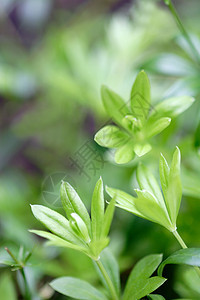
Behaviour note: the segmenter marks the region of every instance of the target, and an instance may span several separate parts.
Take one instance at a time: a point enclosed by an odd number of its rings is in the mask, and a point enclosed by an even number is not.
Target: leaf
[[[200,248],[185,248],[187,249],[182,249],[175,252],[171,255],[165,260],[163,261],[158,270],[158,275],[161,276],[162,276],[163,270],[166,264],[183,264],[193,266],[200,266]]]
[[[120,276],[119,267],[117,262],[111,251],[107,248],[103,250],[100,256],[101,263],[102,263],[107,273],[113,284],[118,295],[120,295]],[[108,289],[108,287],[106,282],[101,272],[97,268],[100,277],[106,288]]]
[[[178,96],[180,97],[175,97],[167,99],[157,104],[152,112],[152,116],[154,115],[163,117],[165,116],[170,118],[174,118],[186,110],[192,105],[195,100],[193,97],[187,96]]]
[[[121,146],[126,142],[129,137],[126,133],[122,131],[116,126],[112,125],[108,125],[99,130],[95,135],[94,140],[101,146],[111,148],[117,148]]]
[[[47,239],[49,240],[46,244],[49,246],[65,247],[77,250],[84,252],[85,252],[85,248],[69,242],[51,233],[45,231],[37,230],[30,230],[28,231],[37,235]]]
[[[140,157],[146,154],[150,151],[151,151],[152,148],[150,144],[146,143],[147,144],[135,144],[133,147],[134,151],[136,154],[136,155]]]
[[[16,300],[18,299],[15,287],[14,281],[12,279],[11,274],[7,273],[2,273],[0,279],[0,291],[1,299],[4,300]]]
[[[102,178],[100,178],[97,182],[95,187],[94,189],[91,206],[91,220],[92,236],[93,240],[97,240],[100,239],[102,233],[104,218],[104,208],[105,204],[104,203],[103,184]]]
[[[86,281],[71,277],[60,277],[60,278],[53,280],[50,284],[51,287],[58,292],[66,296],[81,300],[107,300],[106,296],[103,294],[98,290],[88,283]]]
[[[123,126],[123,122],[122,121],[125,116],[130,113],[130,111],[123,99],[118,95],[105,86],[102,86],[101,91],[102,100],[105,108],[109,116],[118,124]]]
[[[165,206],[164,200],[161,192],[160,187],[157,181],[153,175],[149,170],[147,167],[142,164],[139,164],[139,165],[136,172],[136,176],[139,186],[141,190],[144,189],[151,193],[155,196],[157,203],[161,203],[159,204],[166,209]]]
[[[155,294],[150,294],[149,296],[148,294],[148,299],[153,300],[165,300],[165,298],[163,296]]]
[[[168,186],[165,195],[166,204],[169,212],[170,217],[172,221],[173,225],[176,225],[176,221],[180,206],[182,194],[182,189],[180,175],[180,164],[181,156],[179,148],[177,147],[173,155],[172,161],[168,178]]]
[[[115,197],[116,203],[120,204],[115,206],[122,207],[124,207],[122,208],[131,212],[140,217],[145,218],[143,214],[139,211],[138,210],[135,205],[136,198],[131,195],[130,195],[127,193],[117,189],[111,188],[107,186],[106,187],[106,191],[111,197]]]
[[[156,200],[154,195],[149,192],[145,190],[141,190],[135,189],[136,192],[138,196],[137,201],[135,201],[135,205],[139,212],[140,211],[145,217],[145,218],[149,220],[159,224],[163,226],[169,230],[175,230],[172,227],[170,220],[166,211],[161,207],[159,205]]]
[[[170,169],[166,160],[164,156],[162,154],[160,155],[159,168],[160,180],[164,197],[166,197],[167,187],[168,189],[168,184]]]
[[[64,208],[66,213],[69,220],[71,219],[71,215],[72,213],[76,213],[79,215],[86,225],[88,229],[88,232],[91,233],[91,229],[90,218],[87,210],[85,206],[77,193],[73,187],[67,182],[65,182],[63,181],[61,185],[60,194],[63,207]]]
[[[127,300],[131,299],[134,300],[142,298],[156,289],[162,284],[164,283],[165,279],[161,277],[155,277],[149,278],[153,273],[156,269],[162,260],[162,255],[158,254],[160,255],[149,255],[142,259],[136,264],[131,273],[128,279],[128,281],[125,288],[123,300]]]
[[[146,122],[148,116],[150,104],[150,85],[149,80],[145,72],[141,71],[137,76],[132,88],[131,93],[131,107],[133,114],[137,119],[141,120],[142,123]]]
[[[171,121],[171,119],[167,117],[164,117],[162,118],[157,119],[153,118],[149,118],[146,125],[146,137],[149,138],[158,134],[161,132],[170,125]]]
[[[115,196],[114,196],[108,205],[105,212],[104,217],[103,225],[102,236],[105,237],[108,235],[110,228],[114,213],[115,207]]]
[[[65,217],[58,213],[44,206],[40,205],[31,205],[31,208],[34,215],[39,221],[53,233],[66,240],[72,243],[82,246],[82,242],[80,240],[73,232],[69,224],[69,222]]]
[[[120,164],[124,164],[130,162],[135,156],[133,149],[133,146],[130,140],[128,142],[123,145],[123,146],[116,150],[115,155],[115,159],[116,163]]]
[[[84,222],[78,214],[74,213],[71,214],[71,215],[74,220],[75,221],[72,221],[74,225],[75,225],[78,230],[79,236],[84,239],[85,242],[88,243],[92,240],[91,239],[89,235],[88,230],[85,223]]]

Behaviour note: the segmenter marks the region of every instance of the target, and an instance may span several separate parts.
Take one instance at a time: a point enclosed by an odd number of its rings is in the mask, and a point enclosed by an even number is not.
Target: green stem
[[[26,300],[31,300],[31,297],[29,289],[28,284],[25,273],[23,267],[20,271],[24,281],[25,291],[25,295],[24,295]]]
[[[200,57],[199,54],[192,41],[181,20],[171,0],[164,0],[165,4],[167,5],[175,20],[180,31],[183,35],[189,46],[195,58],[199,65],[200,61]]]
[[[104,278],[107,284],[110,291],[111,297],[112,295],[112,300],[119,300],[119,298],[111,280],[107,273],[107,272],[104,267],[101,261],[100,260],[100,259],[96,261],[96,263]]]
[[[183,249],[184,249],[188,248],[183,240],[177,231],[173,231],[173,233],[175,237]],[[200,269],[198,267],[194,266],[194,268],[199,276],[200,278]]]

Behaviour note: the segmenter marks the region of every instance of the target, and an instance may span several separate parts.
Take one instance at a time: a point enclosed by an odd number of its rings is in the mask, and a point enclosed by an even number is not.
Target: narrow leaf
[[[125,143],[126,143],[127,139],[129,139],[129,137],[126,133],[121,130],[116,126],[112,125],[108,125],[99,130],[96,134],[94,138],[95,141],[101,146],[111,148],[117,148],[121,146]]]
[[[108,205],[105,212],[104,217],[103,227],[102,236],[105,237],[109,234],[110,227],[112,222],[113,217],[115,208],[115,196],[114,196]]]
[[[96,240],[100,239],[103,227],[104,217],[104,205],[105,207],[104,201],[103,186],[103,182],[101,178],[97,181],[97,182],[94,190],[92,199],[91,208],[91,216],[92,236],[95,241]]]
[[[138,211],[142,213],[146,218],[147,219],[151,221],[159,224],[163,226],[169,230],[174,230],[170,221],[169,217],[167,213],[157,202],[154,195],[149,192],[145,190],[137,190],[138,189],[135,190],[138,196],[137,201],[135,201],[135,205]]]
[[[175,97],[167,99],[163,101],[162,101],[155,106],[153,111],[152,114],[153,115],[164,117],[164,116],[168,117],[173,118],[177,116],[186,110],[192,105],[195,100],[193,97],[187,96],[178,96],[180,97]]]
[[[123,99],[118,95],[114,92],[109,89],[105,86],[102,86],[101,91],[102,100],[105,108],[109,116],[118,124],[123,126],[123,122],[122,121],[125,116],[130,113],[130,111]]]
[[[182,189],[180,175],[180,163],[181,157],[179,148],[177,147],[173,155],[170,171],[168,179],[168,186],[166,192],[166,196],[165,198],[167,206],[173,225],[176,225],[176,220],[179,210],[181,201],[182,193]]]
[[[76,224],[79,234],[84,240],[87,244],[88,243],[92,240],[91,239],[89,235],[87,227],[83,220],[82,220],[80,216],[75,213],[72,213],[71,215],[74,220],[75,225]]]
[[[141,120],[142,123],[146,122],[146,121],[148,117],[150,105],[150,85],[149,80],[145,72],[141,71],[137,76],[132,88],[131,93],[131,107],[133,114],[137,119]]]
[[[166,192],[168,187],[168,183],[169,177],[170,169],[166,160],[164,156],[161,153],[160,157],[159,166],[160,180],[164,197],[166,197]]]
[[[66,296],[81,300],[107,300],[106,296],[103,294],[98,290],[88,283],[86,281],[71,277],[60,277],[60,278],[53,280],[50,284],[51,287],[58,292]]]
[[[165,300],[165,298],[163,296],[155,294],[150,294],[149,296],[148,294],[148,299],[153,300]]]
[[[164,267],[168,264],[183,264],[192,266],[196,266],[200,267],[200,248],[189,248],[185,249],[182,249],[175,252],[171,255],[165,260],[163,261],[158,270],[158,275],[161,276],[162,276],[163,271]]]
[[[41,223],[53,233],[66,240],[75,244],[82,245],[82,243],[78,237],[74,234],[69,224],[69,221],[64,217],[60,214],[44,206],[38,205],[32,205],[31,208],[34,215]]]
[[[145,216],[140,212],[139,212],[135,205],[136,198],[131,195],[130,195],[127,193],[117,189],[111,188],[107,186],[106,187],[106,192],[108,193],[110,197],[115,197],[116,203],[120,204],[115,206],[117,206],[129,211],[133,213],[138,216],[143,218]]]
[[[153,118],[149,118],[149,119],[146,125],[146,134],[147,138],[149,138],[158,134],[161,132],[170,125],[171,121],[171,119],[167,117],[163,117],[158,119],[157,120]]]
[[[139,165],[136,172],[136,176],[140,189],[145,190],[146,190],[154,195],[157,202],[163,207],[165,207],[164,200],[161,192],[160,187],[157,181],[153,175],[149,170],[147,167],[142,164],[139,164]]]
[[[51,233],[45,231],[37,230],[29,230],[29,232],[33,233],[41,237],[45,238],[49,240],[46,244],[50,246],[65,247],[81,251],[85,252],[85,248],[71,243]]]
[[[89,234],[91,232],[91,228],[90,219],[88,212],[85,206],[77,193],[73,187],[67,182],[65,182],[63,181],[61,185],[60,194],[62,203],[68,218],[69,219],[71,219],[71,214],[73,213],[77,213],[82,219],[85,223],[88,229]]]

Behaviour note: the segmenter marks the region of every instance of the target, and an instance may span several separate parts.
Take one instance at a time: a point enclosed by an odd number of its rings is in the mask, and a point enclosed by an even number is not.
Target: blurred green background
[[[178,29],[167,8],[162,1],[148,0],[131,1],[127,0],[91,1],[75,0],[0,0],[0,208],[0,255],[5,256],[4,246],[17,252],[21,245],[27,250],[32,251],[31,266],[27,268],[28,279],[35,299],[67,299],[50,289],[48,283],[51,279],[60,276],[68,275],[86,279],[97,286],[100,284],[89,259],[78,252],[43,246],[45,241],[29,233],[28,229],[41,229],[41,225],[31,215],[30,204],[43,204],[64,214],[59,198],[59,187],[61,179],[67,180],[75,187],[89,209],[94,185],[101,174],[105,184],[132,193],[136,183],[135,174],[138,158],[126,166],[118,166],[113,162],[112,153],[98,146],[93,140],[94,134],[106,123],[110,121],[103,107],[100,97],[100,86],[106,84],[128,101],[131,87],[137,73],[142,69],[148,73],[152,88],[152,104],[156,103],[167,97],[179,95],[191,95],[197,98],[193,106],[180,116],[159,136],[153,142],[153,150],[141,159],[158,176],[158,158],[161,151],[169,160],[176,145],[180,147],[182,154],[182,178],[184,194],[178,222],[179,230],[189,247],[199,247],[200,243],[200,85],[200,66]],[[178,244],[164,228],[117,209],[110,234],[111,240],[110,246],[120,264],[123,285],[131,269],[140,258],[151,253],[163,253],[165,257],[179,248]],[[189,274],[190,270],[174,266],[165,268],[168,281],[157,291],[168,299],[183,298],[200,299],[200,288],[192,283]],[[200,31],[199,20],[200,4],[199,0],[179,0],[174,3],[183,21],[200,56]],[[0,270],[0,294],[3,300],[21,299],[16,283],[17,274],[2,266]]]

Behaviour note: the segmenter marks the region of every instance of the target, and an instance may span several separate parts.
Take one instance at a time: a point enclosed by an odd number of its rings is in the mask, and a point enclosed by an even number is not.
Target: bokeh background
[[[146,0],[131,1],[127,0],[104,0],[100,1],[66,0],[0,0],[0,255],[5,255],[5,246],[17,253],[20,246],[32,251],[31,266],[27,268],[28,279],[35,299],[67,299],[51,289],[47,284],[55,277],[69,275],[85,279],[98,286],[99,282],[89,258],[75,251],[43,246],[45,241],[28,232],[28,229],[41,229],[41,225],[31,215],[30,204],[43,204],[64,214],[59,197],[59,187],[61,179],[69,181],[76,189],[89,209],[94,185],[101,174],[105,184],[133,193],[135,185],[135,169],[138,163],[137,159],[125,166],[118,166],[113,162],[112,153],[98,146],[93,140],[94,135],[109,119],[103,107],[100,96],[100,87],[104,83],[128,101],[131,87],[138,72],[143,69],[148,73],[152,88],[152,105],[170,96],[183,95],[193,95],[196,99],[192,107],[179,117],[159,136],[153,142],[153,150],[142,159],[158,177],[158,158],[161,151],[169,160],[176,145],[180,147],[182,154],[182,178],[184,194],[178,222],[179,230],[188,245],[192,247],[200,247],[200,96],[200,65],[177,28],[176,24],[164,3],[160,1]],[[178,244],[164,228],[117,209],[110,234],[111,240],[110,247],[120,263],[122,285],[124,284],[131,269],[140,258],[151,253],[163,253],[165,257],[179,248]],[[165,275],[169,280],[157,291],[168,299],[183,298],[200,299],[200,285],[190,281],[190,269],[173,266],[166,268]],[[200,28],[199,24],[200,4],[199,0],[178,0],[174,3],[183,21],[200,56]],[[0,294],[3,300],[21,299],[17,286],[17,273],[3,266],[0,270]]]

